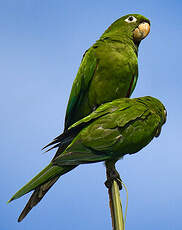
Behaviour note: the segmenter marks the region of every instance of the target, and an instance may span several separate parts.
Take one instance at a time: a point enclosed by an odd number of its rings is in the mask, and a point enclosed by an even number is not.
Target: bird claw
[[[116,181],[119,187],[119,190],[122,190],[122,181],[119,174],[116,170],[111,170],[109,173],[108,177],[107,175],[107,180],[105,182],[105,186],[109,189],[111,188],[114,180]]]

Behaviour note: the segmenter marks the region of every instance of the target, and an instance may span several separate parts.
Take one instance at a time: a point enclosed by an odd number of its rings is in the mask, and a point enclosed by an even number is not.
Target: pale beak
[[[134,37],[135,40],[138,41],[142,40],[143,39],[148,35],[150,31],[150,27],[149,23],[145,22],[142,23],[135,29],[133,33]]]

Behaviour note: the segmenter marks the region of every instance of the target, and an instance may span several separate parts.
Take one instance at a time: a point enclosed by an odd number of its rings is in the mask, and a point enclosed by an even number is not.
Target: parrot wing
[[[75,109],[79,107],[82,102],[82,100],[88,90],[89,85],[93,77],[96,70],[98,61],[94,54],[93,49],[93,48],[88,49],[83,56],[83,58],[76,77],[73,83],[72,89],[70,95],[66,112],[65,121],[65,129],[67,129],[72,123],[71,119],[72,120],[75,114]]]
[[[59,147],[59,148],[54,158],[55,158],[62,153],[71,142],[74,138],[83,128],[91,123],[95,120],[107,114],[112,113],[117,110],[124,110],[128,108],[130,106],[128,102],[129,102],[129,99],[125,98],[121,99],[123,100],[118,99],[111,102],[106,103],[98,107],[97,110],[96,110],[84,118],[78,121],[71,126],[60,135],[55,138],[54,139],[53,141],[44,147],[42,148],[44,149],[52,145],[54,146],[50,148],[46,151],[47,152],[55,148]]]
[[[63,153],[59,155],[53,160],[53,164],[61,166],[66,165],[76,165],[80,164],[97,162],[107,160],[114,156],[114,152],[115,146],[119,141],[123,142],[124,140],[122,134],[122,132],[139,119],[145,119],[150,113],[144,105],[140,105],[139,107],[135,106],[135,102],[132,103],[131,99],[122,99],[122,102],[130,100],[130,106],[127,102],[122,105],[121,101],[119,107],[113,111],[105,110],[104,116],[97,117],[95,120],[93,114],[97,112],[98,109],[88,116],[76,123],[80,125],[85,121],[89,122],[89,117],[92,117],[92,122],[83,128],[77,135]],[[110,102],[103,106],[111,105],[114,102]],[[73,126],[77,124],[75,123]],[[98,108],[101,109],[101,107]]]

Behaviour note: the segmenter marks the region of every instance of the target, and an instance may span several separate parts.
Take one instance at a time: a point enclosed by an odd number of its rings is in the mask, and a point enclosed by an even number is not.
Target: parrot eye
[[[138,20],[133,16],[129,16],[129,17],[125,19],[125,22],[129,23],[136,22]]]

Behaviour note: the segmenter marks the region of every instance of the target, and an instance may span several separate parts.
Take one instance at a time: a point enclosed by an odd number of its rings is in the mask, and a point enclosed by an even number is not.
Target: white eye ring
[[[131,23],[138,21],[137,20],[134,16],[130,16],[124,20],[126,21],[124,22]]]

